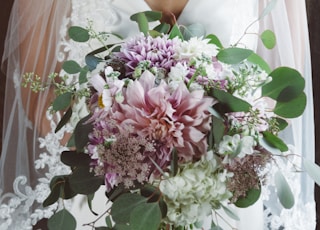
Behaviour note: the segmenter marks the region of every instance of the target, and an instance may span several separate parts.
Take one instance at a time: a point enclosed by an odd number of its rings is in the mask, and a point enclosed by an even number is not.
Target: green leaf
[[[221,49],[217,55],[217,59],[222,62],[228,64],[237,64],[249,57],[253,52],[252,50],[235,47],[230,47],[232,48]]]
[[[231,218],[237,221],[240,221],[240,219],[236,213],[232,210],[229,208],[225,206],[221,205],[225,213]]]
[[[68,230],[72,230],[76,229],[76,221],[75,219],[70,212],[65,209],[62,210],[54,214],[48,221],[48,226],[49,230],[62,230],[60,229]]]
[[[267,131],[265,131],[264,133],[263,131],[263,135],[264,139],[268,142],[267,143],[273,147],[277,148],[278,149],[282,152],[288,151],[288,147],[283,140],[282,140],[278,137],[271,133]]]
[[[96,215],[97,216],[99,215],[97,213],[93,211],[92,204],[92,202],[94,198],[94,194],[90,194],[88,195],[87,196],[87,200],[88,206],[92,214]]]
[[[275,6],[277,2],[277,0],[271,0],[266,7],[261,14],[258,19],[260,20],[261,19],[271,12],[272,10]]]
[[[250,62],[258,66],[268,74],[271,72],[271,69],[268,64],[262,57],[255,53],[253,53],[246,59]]]
[[[88,167],[91,161],[91,159],[89,155],[84,153],[80,153],[75,151],[63,151],[60,157],[62,162],[67,165],[71,167]]]
[[[88,195],[95,193],[104,182],[104,181],[103,177],[97,176],[94,175],[94,173],[89,171],[89,165],[88,168],[79,167],[75,169],[71,175],[69,177],[69,182],[72,190],[79,194]]]
[[[320,185],[320,167],[318,165],[311,161],[307,159],[303,158],[302,161],[304,168],[308,174],[315,182],[319,187]]]
[[[79,76],[79,84],[83,84],[87,82],[88,82],[87,75],[88,71],[89,73],[89,69],[87,66],[81,70]]]
[[[251,189],[248,191],[247,192],[246,197],[239,198],[235,203],[235,207],[236,206],[240,208],[244,208],[248,207],[252,205],[259,199],[261,192],[261,188],[257,189]]]
[[[49,206],[50,205],[55,203],[59,198],[65,182],[65,178],[62,176],[57,176],[53,178],[52,179],[50,183],[50,187],[51,191],[48,197],[44,200],[43,205],[45,207]]]
[[[188,40],[193,37],[204,37],[206,33],[205,27],[200,23],[196,23],[183,27],[181,27],[181,32],[183,36],[184,40]]]
[[[66,73],[70,74],[74,74],[79,73],[82,69],[80,65],[75,61],[71,60],[70,60],[63,62],[62,68]]]
[[[277,120],[278,126],[280,130],[284,130],[288,125],[288,122],[285,120],[279,117],[276,117],[278,118],[274,118]]]
[[[145,15],[146,18],[148,22],[159,21],[162,17],[162,13],[158,11],[143,11],[145,12],[140,12],[132,15],[130,18],[133,22],[134,21],[138,22],[139,20],[139,15],[141,14]]]
[[[293,118],[298,117],[303,114],[304,111],[306,106],[307,100],[306,96],[304,92],[302,92],[299,96],[292,100],[287,102],[277,102],[273,112],[278,115],[285,118]]]
[[[105,219],[105,220],[107,227],[112,228],[113,224],[112,225],[112,220],[110,215],[107,215]]]
[[[70,106],[66,112],[64,114],[62,118],[57,125],[56,130],[55,128],[55,133],[59,131],[70,119],[72,115],[72,107]]]
[[[125,193],[118,197],[114,202],[111,208],[111,214],[113,218],[114,221],[118,224],[125,224],[129,223],[131,213],[139,204],[147,202],[147,198],[144,197],[137,194],[131,193]]]
[[[217,36],[213,34],[210,34],[206,36],[206,39],[209,39],[209,43],[211,44],[215,44],[218,48],[222,49],[223,47],[222,43],[221,42]]]
[[[229,112],[239,112],[244,111],[242,112],[247,112],[250,110],[251,106],[249,103],[241,99],[234,96],[229,93],[222,90],[214,89],[211,91],[210,92],[210,96],[213,96],[220,102],[216,105],[219,106],[220,110],[217,110],[223,114]],[[222,109],[222,113],[221,111]]]
[[[59,95],[53,102],[53,109],[54,111],[58,111],[63,110],[67,108],[71,105],[72,97],[72,93],[70,92],[66,92],[66,93]]]
[[[270,30],[265,30],[260,36],[260,37],[262,41],[262,42],[266,48],[270,49],[274,48],[274,47],[276,44],[276,37],[274,33]]]
[[[222,139],[225,132],[225,126],[223,120],[214,116],[212,116],[212,122],[211,129],[210,138],[209,142],[211,143],[213,139],[213,142],[210,146],[213,147],[213,143],[218,145]]]
[[[271,72],[270,75],[272,77],[272,81],[262,87],[262,96],[269,97],[277,101],[289,101],[299,96],[304,91],[305,81],[301,75],[297,70],[287,67],[279,67]]]
[[[86,42],[88,41],[90,37],[89,32],[88,30],[78,26],[71,26],[68,31],[69,37],[73,40],[77,42]]]
[[[146,35],[148,34],[149,28],[148,20],[144,12],[140,12],[140,13],[135,14],[131,16],[131,20],[137,21],[140,32],[144,33]]]
[[[181,38],[179,39],[183,40],[183,36],[178,26],[176,24],[174,25],[173,25],[169,34],[169,38],[172,39],[176,37]]]
[[[275,175],[275,183],[278,197],[280,201],[280,202],[284,208],[289,209],[293,207],[295,200],[294,202],[294,197],[289,185],[286,180],[285,178],[279,170]]]
[[[89,71],[91,71],[95,70],[98,64],[102,61],[103,61],[102,59],[91,54],[89,56],[89,54],[85,56],[85,62]],[[105,51],[104,49],[103,51]]]
[[[132,212],[130,218],[130,227],[135,230],[158,230],[161,220],[161,212],[158,203],[140,203]]]
[[[92,123],[86,123],[87,121],[90,117],[90,114],[79,121],[76,126],[74,132],[74,139],[76,148],[78,152],[82,152],[83,148],[86,146],[89,141],[89,137],[88,136],[91,131],[92,133],[93,127]]]
[[[129,225],[125,224],[116,224],[112,230],[132,230]]]
[[[170,25],[166,23],[162,23],[160,24],[153,29],[153,30],[158,32],[159,34],[164,33],[162,34],[167,34],[170,30]]]

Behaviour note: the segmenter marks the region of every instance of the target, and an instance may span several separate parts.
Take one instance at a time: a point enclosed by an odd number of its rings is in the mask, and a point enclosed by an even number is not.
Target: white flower
[[[252,136],[247,136],[241,137],[238,133],[233,136],[225,135],[219,145],[218,150],[219,154],[224,155],[231,155],[231,157],[235,157],[236,156],[240,158],[244,157],[247,154],[252,154],[254,151],[253,146],[254,148],[255,142]]]
[[[211,57],[212,57],[216,56],[218,52],[217,49],[216,45],[207,43],[210,41],[207,39],[200,38],[194,37],[191,38],[191,39],[187,41],[183,41],[180,45],[181,46],[177,46],[175,51],[176,55],[175,58],[179,60],[187,59],[191,60],[189,59],[196,57],[202,57],[200,56],[205,55]]]
[[[211,214],[211,210],[216,207],[216,205],[230,198],[232,195],[228,190],[226,184],[226,178],[231,176],[231,174],[217,170],[217,166],[218,164],[212,153],[209,153],[196,163],[189,163],[183,166],[177,175],[175,176],[161,181],[159,187],[164,196],[168,209],[166,221],[173,223],[178,226],[184,226],[198,222],[202,222],[207,216]]]

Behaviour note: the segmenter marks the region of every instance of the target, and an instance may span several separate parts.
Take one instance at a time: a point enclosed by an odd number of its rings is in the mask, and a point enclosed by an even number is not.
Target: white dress
[[[41,147],[43,151],[35,162],[36,168],[40,169],[46,166],[49,170],[39,180],[37,186],[27,187],[22,188],[17,186],[24,178],[20,177],[15,180],[15,194],[3,194],[0,200],[0,229],[26,229],[40,219],[51,215],[56,206],[45,208],[38,207],[30,213],[32,204],[40,204],[49,192],[48,183],[53,176],[62,173],[68,173],[69,169],[59,162],[59,153],[66,148],[58,144],[64,132],[72,131],[72,126],[68,126],[57,134],[51,132],[44,138],[40,138]],[[93,49],[85,44],[74,43],[66,38],[66,24],[88,26],[88,20],[92,20],[95,31],[110,31],[118,34],[125,38],[134,35],[139,31],[135,22],[130,21],[129,16],[137,12],[151,10],[144,0],[129,1],[125,0],[72,0],[72,8],[70,16],[63,21],[59,46],[58,60],[62,61],[67,58],[83,63],[83,56]],[[195,23],[202,23],[206,29],[207,34],[212,33],[217,35],[221,40],[224,46],[233,45],[245,31],[248,25],[256,19],[261,11],[259,1],[255,0],[189,0],[178,19],[178,23],[184,25]],[[285,229],[303,229],[310,230],[315,229],[315,207],[313,198],[302,200],[306,193],[301,194],[300,178],[292,177],[290,182],[294,187],[297,205],[291,210],[280,209],[269,201],[270,189],[265,190],[261,199],[254,205],[245,209],[235,209],[241,220],[237,222],[228,219],[229,224],[239,230],[280,229],[282,225]],[[77,229],[90,229],[90,227],[83,227],[82,224],[88,223],[96,218],[86,209],[81,196],[78,196],[69,207],[77,217],[78,222]],[[248,35],[242,40],[241,44],[253,50],[259,50],[258,37],[254,35]],[[105,211],[103,189],[95,199],[93,205],[96,212],[101,212]],[[86,113],[80,106],[77,115],[72,118],[75,122]],[[259,32],[259,22],[250,27],[250,32],[255,33]],[[51,119],[52,131],[57,126],[49,113],[47,118]],[[228,225],[224,225],[220,222],[224,229],[231,229]],[[276,66],[282,64],[281,59],[273,65]],[[308,197],[311,193],[312,188],[308,191]],[[280,6],[284,2],[279,0]],[[297,153],[301,152],[301,147]]]

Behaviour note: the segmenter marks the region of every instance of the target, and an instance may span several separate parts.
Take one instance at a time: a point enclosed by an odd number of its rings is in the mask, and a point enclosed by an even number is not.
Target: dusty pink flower
[[[161,167],[168,163],[170,159],[170,154],[175,147],[179,154],[180,160],[187,161],[200,158],[207,150],[207,143],[206,138],[210,128],[210,117],[207,111],[208,107],[213,104],[213,98],[204,97],[202,90],[190,92],[182,82],[175,91],[171,92],[168,85],[163,81],[157,86],[155,86],[155,76],[149,72],[145,72],[139,80],[134,81],[124,90],[123,94],[125,99],[123,103],[113,106],[110,112],[110,117],[115,120],[121,125],[129,125],[133,127],[136,133],[146,139],[153,140],[157,149],[156,156],[152,157],[157,163]]]

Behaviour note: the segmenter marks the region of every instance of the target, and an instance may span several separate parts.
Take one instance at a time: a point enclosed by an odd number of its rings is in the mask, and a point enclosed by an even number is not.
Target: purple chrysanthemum
[[[116,53],[116,56],[126,63],[127,69],[127,74],[131,74],[141,61],[149,61],[151,66],[149,67],[156,67],[165,69],[167,71],[171,70],[170,69],[176,62],[173,56],[175,55],[175,45],[181,41],[177,38],[171,39],[166,35],[162,37],[158,37],[144,36],[142,34],[129,40],[122,45],[120,52]]]

